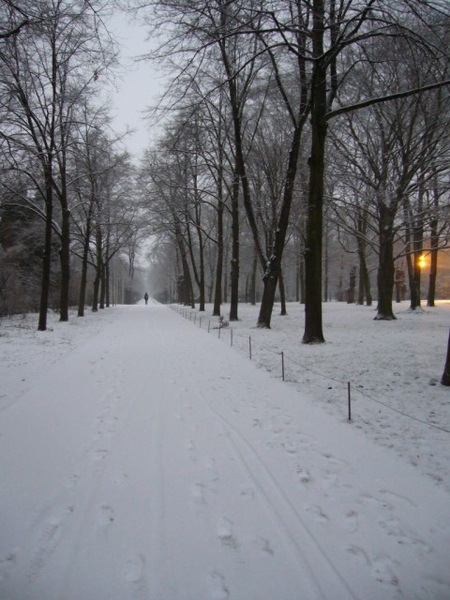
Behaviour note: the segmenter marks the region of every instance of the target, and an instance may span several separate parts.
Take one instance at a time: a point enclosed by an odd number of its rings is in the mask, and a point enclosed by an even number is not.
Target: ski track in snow
[[[345,580],[335,571],[334,567],[314,537],[308,529],[303,519],[284,493],[282,489],[258,452],[239,432],[236,428],[207,401],[205,394],[200,388],[200,383],[195,373],[191,370],[190,377],[197,389],[199,395],[220,424],[234,460],[240,463],[241,468],[247,473],[253,488],[282,535],[283,541],[290,547],[301,572],[308,571],[311,578],[311,587],[307,592],[311,597],[315,596],[329,598],[334,592],[335,597],[350,598],[354,597]],[[221,517],[218,530],[218,536],[222,543],[237,550],[239,544],[233,530],[233,523],[225,517]],[[264,540],[264,547],[266,552],[272,546],[270,540]],[[324,582],[329,586],[328,590],[324,589]],[[253,538],[258,539],[257,531]],[[279,433],[284,432],[281,426]],[[256,500],[254,492],[252,500]],[[296,540],[302,540],[301,545]]]
[[[95,387],[80,386],[89,397],[82,400],[89,415],[80,417],[86,426],[76,448],[70,447],[64,473],[51,489],[41,489],[37,483],[35,514],[27,515],[16,546],[3,550],[0,560],[0,596],[2,600],[178,600],[257,599],[348,600],[364,596],[369,599],[445,600],[450,587],[444,575],[431,574],[409,597],[404,564],[399,564],[386,541],[402,547],[417,563],[433,554],[433,549],[419,537],[408,517],[418,508],[412,499],[377,485],[359,490],[352,485],[352,461],[334,454],[306,432],[284,406],[272,396],[277,385],[251,367],[251,382],[246,382],[247,371],[238,372],[239,359],[228,349],[218,348],[218,365],[213,357],[203,369],[207,353],[214,353],[214,342],[205,336],[206,353],[190,346],[189,325],[163,307],[150,306],[137,313],[124,311],[125,328],[115,334],[113,323],[100,333],[101,353],[78,359]],[[227,369],[235,370],[240,381],[231,388]],[[133,328],[139,330],[139,346],[134,345]],[[341,534],[329,537],[329,527]],[[167,325],[179,319],[177,327]]]

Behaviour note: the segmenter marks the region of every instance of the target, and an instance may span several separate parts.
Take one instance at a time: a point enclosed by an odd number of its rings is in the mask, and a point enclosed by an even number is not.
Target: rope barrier
[[[293,359],[289,358],[284,351],[278,352],[264,345],[260,345],[259,348],[274,355],[281,356],[282,364],[282,380],[285,381],[285,362],[288,361],[300,368],[313,374],[341,385],[347,389],[349,382],[348,380],[344,381],[328,375],[325,375],[316,370],[306,366]],[[356,386],[352,388],[367,399],[384,407],[400,415],[443,432],[450,434],[450,430],[445,428],[421,419],[393,407],[378,399],[374,398]],[[250,336],[248,339],[248,348],[250,361],[254,356],[254,345]],[[176,311],[187,319],[186,312],[182,312]],[[233,341],[233,328],[230,328],[232,339]],[[208,324],[208,333],[210,330],[210,324]],[[220,340],[220,326],[218,336]],[[232,341],[231,345],[237,345]],[[191,315],[188,319],[191,320]],[[201,329],[201,320],[200,327]]]

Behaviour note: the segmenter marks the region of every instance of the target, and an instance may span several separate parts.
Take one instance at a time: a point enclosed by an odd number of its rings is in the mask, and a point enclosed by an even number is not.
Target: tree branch
[[[341,107],[335,110],[329,112],[324,116],[327,121],[337,116],[351,112],[377,104],[401,98],[405,98],[412,95],[422,93],[430,90],[439,88],[450,84],[450,80],[444,80],[446,81],[439,82],[393,94],[369,99],[361,102],[346,106]]]

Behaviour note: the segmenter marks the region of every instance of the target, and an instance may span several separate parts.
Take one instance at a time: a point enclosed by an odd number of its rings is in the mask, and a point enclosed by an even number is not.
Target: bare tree
[[[68,153],[77,106],[86,93],[88,88],[94,85],[111,56],[101,42],[98,7],[95,2],[81,4],[73,0],[54,2],[50,0],[34,5],[36,18],[20,30],[20,34],[10,36],[3,40],[0,52],[0,83],[3,119],[2,136],[10,168],[20,172],[23,168],[17,160],[17,151],[28,154],[39,167],[41,176],[33,181],[45,207],[45,240],[38,330],[46,330],[52,249],[52,236],[55,220],[59,217],[61,284],[60,303],[60,319],[66,321],[68,317],[68,294],[70,274],[70,204],[68,178]]]

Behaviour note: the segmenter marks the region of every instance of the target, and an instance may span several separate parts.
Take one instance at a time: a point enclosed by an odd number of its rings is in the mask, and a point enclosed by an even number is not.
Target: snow
[[[153,303],[116,307],[61,323],[51,314],[49,332],[36,332],[36,315],[4,319],[0,324],[0,600],[220,600],[332,600],[367,599],[448,600],[450,596],[450,412],[449,389],[440,385],[447,345],[450,303],[442,302],[435,308],[410,314],[405,303],[395,306],[398,320],[387,323],[374,321],[375,309],[336,303],[324,304],[324,330],[327,344],[302,346],[303,307],[290,303],[286,318],[274,314],[271,330],[256,329],[257,307],[240,306],[240,320],[220,330],[209,305],[206,313]],[[348,422],[347,382],[351,381],[352,421]],[[281,381],[281,351],[285,362],[285,381]]]

